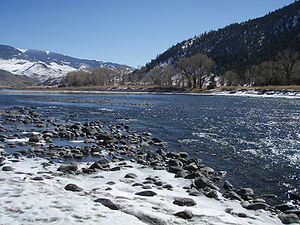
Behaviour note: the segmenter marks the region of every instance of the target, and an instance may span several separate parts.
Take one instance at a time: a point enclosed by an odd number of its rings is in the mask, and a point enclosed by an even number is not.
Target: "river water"
[[[35,107],[47,116],[60,119],[67,122],[100,120],[106,123],[113,123],[117,121],[122,121],[130,126],[133,130],[150,132],[155,136],[160,138],[167,142],[169,151],[186,151],[193,157],[201,158],[204,164],[212,167],[217,170],[227,171],[226,178],[230,180],[232,184],[238,187],[252,187],[257,194],[275,194],[283,198],[288,191],[300,189],[300,99],[284,98],[271,98],[205,95],[170,95],[148,94],[103,94],[99,95],[77,94],[52,94],[28,92],[12,92],[0,91],[0,109],[9,109],[15,106],[24,106]]]

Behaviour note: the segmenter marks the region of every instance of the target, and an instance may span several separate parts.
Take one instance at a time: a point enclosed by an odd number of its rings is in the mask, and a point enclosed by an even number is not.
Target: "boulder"
[[[189,198],[184,198],[176,197],[174,201],[173,200],[173,204],[181,206],[186,206],[190,207],[188,206],[193,206],[197,204],[193,199]]]
[[[67,184],[64,189],[68,191],[79,192],[83,190],[83,189],[75,184],[69,183],[71,184]]]
[[[297,215],[292,213],[291,214],[287,214],[283,213],[278,216],[282,223],[285,224],[298,223],[299,221],[299,219]]]
[[[112,210],[119,210],[120,207],[114,203],[109,199],[103,198],[99,198],[95,200],[94,201],[94,202],[98,202],[105,206],[106,207],[110,208]]]
[[[266,203],[262,203],[258,202],[260,203],[252,203],[245,207],[246,209],[251,210],[257,210],[261,209],[265,210],[268,206]]]
[[[175,216],[185,219],[192,219],[193,217],[193,213],[192,212],[188,210],[183,210],[185,211],[181,211],[174,214]]]
[[[152,197],[158,194],[153,191],[149,190],[145,191],[142,191],[134,194],[142,196]]]
[[[2,171],[14,171],[14,168],[10,166],[3,166],[2,169]]]
[[[67,172],[74,171],[74,172],[78,170],[78,164],[76,163],[72,163],[70,164],[61,164],[59,168],[57,170],[61,172]]]

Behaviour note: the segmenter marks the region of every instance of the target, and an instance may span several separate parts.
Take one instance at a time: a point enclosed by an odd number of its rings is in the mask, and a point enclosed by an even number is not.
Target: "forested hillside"
[[[177,44],[173,46],[153,60],[144,67],[134,72],[131,77],[131,81],[136,82],[145,80],[149,83],[156,83],[151,79],[147,79],[153,70],[164,70],[159,68],[169,64],[174,67],[173,80],[183,74],[177,70],[179,63],[182,58],[188,58],[199,53],[207,56],[216,63],[210,73],[219,78],[220,82],[232,85],[267,85],[300,84],[299,68],[300,57],[298,52],[300,51],[300,1],[295,1],[294,3],[283,8],[270,13],[263,17],[251,20],[238,24],[232,24],[216,31],[211,31]],[[163,72],[161,75],[155,78],[157,83],[157,79],[165,80]],[[183,81],[186,85],[189,81]]]

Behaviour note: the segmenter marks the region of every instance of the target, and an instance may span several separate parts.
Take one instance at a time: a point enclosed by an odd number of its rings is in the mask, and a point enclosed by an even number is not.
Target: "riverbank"
[[[105,224],[109,223],[118,224],[150,224],[223,224],[227,223],[236,224],[281,224],[280,220],[291,222],[298,220],[296,207],[290,204],[283,204],[275,206],[268,205],[262,196],[257,196],[251,188],[236,188],[225,179],[226,171],[217,171],[207,166],[199,159],[192,159],[187,152],[172,152],[168,150],[165,142],[149,133],[132,131],[125,118],[122,123],[112,124],[104,124],[99,121],[67,124],[54,118],[45,117],[39,112],[31,108],[16,107],[1,112],[1,149],[1,180],[2,184],[1,213],[0,222],[4,224],[25,224],[53,222],[57,224],[74,223]],[[16,130],[15,127],[24,127]]]
[[[42,87],[38,86],[30,87],[0,87],[0,90],[4,91],[12,92],[19,91],[17,92],[42,93],[49,93],[80,94],[181,94],[204,95],[229,95],[233,96],[266,97],[291,97],[300,98],[300,86],[277,86],[255,87],[220,87],[213,89],[198,89],[182,88],[172,87],[150,86],[143,86],[133,85],[132,86],[100,87],[96,86],[80,87]]]

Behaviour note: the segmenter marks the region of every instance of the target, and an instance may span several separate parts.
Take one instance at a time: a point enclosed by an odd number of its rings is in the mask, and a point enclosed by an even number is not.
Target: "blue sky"
[[[48,50],[79,58],[94,59],[119,63],[135,66],[143,65],[176,43],[200,34],[206,31],[215,30],[236,22],[242,22],[252,18],[263,16],[269,12],[294,2],[293,0],[165,0],[0,0],[0,24],[1,30],[0,43],[20,48],[31,49]]]

